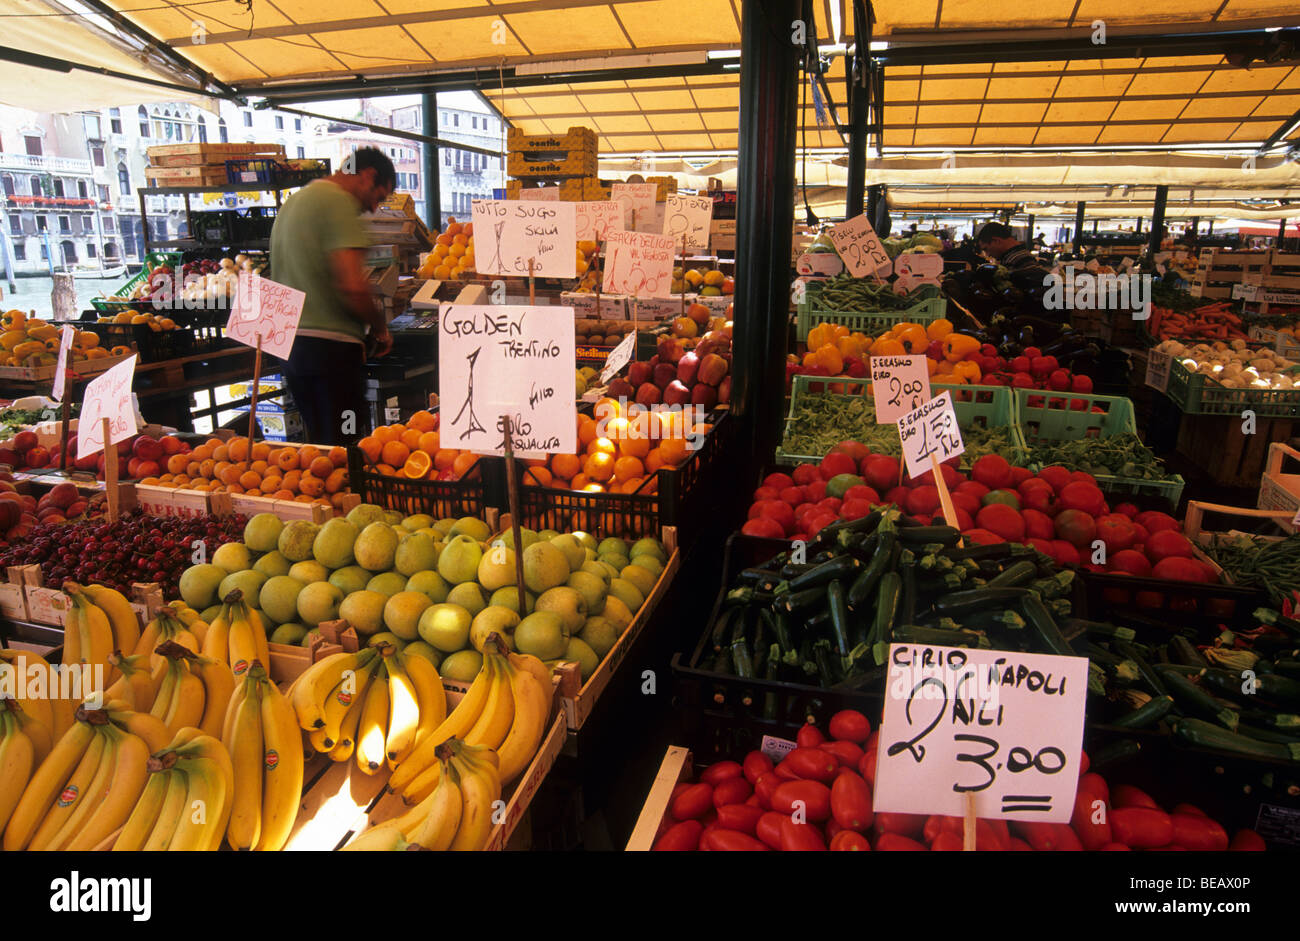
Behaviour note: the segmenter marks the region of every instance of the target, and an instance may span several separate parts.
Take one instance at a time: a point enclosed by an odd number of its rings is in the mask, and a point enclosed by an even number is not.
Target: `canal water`
[[[39,318],[44,319],[49,317],[52,311],[51,296],[53,289],[53,279],[48,276],[40,277],[17,277],[14,282],[17,291],[11,292],[0,271],[0,311],[15,308],[28,313],[34,309]],[[79,310],[90,309],[90,299],[104,294],[109,296],[130,277],[131,271],[127,273],[106,279],[75,279],[74,283]]]

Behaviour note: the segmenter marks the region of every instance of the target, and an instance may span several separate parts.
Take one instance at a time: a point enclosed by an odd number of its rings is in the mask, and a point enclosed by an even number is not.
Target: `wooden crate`
[[[1299,527],[1296,522],[1300,519],[1300,472],[1296,472],[1295,462],[1300,462],[1300,451],[1283,442],[1274,442],[1269,446],[1266,466],[1262,475],[1257,505],[1260,510],[1282,514],[1278,524],[1289,532],[1296,532]],[[1288,468],[1291,472],[1283,472],[1283,460],[1289,460]]]
[[[282,161],[286,158],[283,145],[268,143],[182,143],[178,144],[150,146],[146,151],[151,168],[200,167],[205,165],[219,166],[224,174],[224,161],[232,159],[250,159],[260,157],[276,158]]]
[[[544,178],[548,179],[586,177],[593,177],[597,172],[597,159],[595,153],[580,151],[569,154],[562,159],[554,160],[531,160],[523,153],[510,153],[507,158],[507,175],[517,178]]]
[[[609,201],[611,192],[610,188],[603,186],[596,176],[586,176],[577,178],[561,180],[559,184],[559,198],[563,201]],[[521,180],[508,180],[506,186],[507,199],[520,199],[523,188]]]
[[[1241,416],[1183,415],[1176,446],[1177,452],[1205,470],[1217,485],[1232,487],[1255,487],[1262,477],[1271,443],[1287,441],[1293,435],[1294,423],[1293,419],[1257,419],[1255,434],[1243,434]]]
[[[655,836],[667,810],[672,792],[678,783],[693,776],[692,755],[688,749],[677,746],[669,746],[626,846],[626,851],[647,851],[653,848]]]
[[[229,182],[225,167],[223,165],[218,167],[193,167],[145,168],[146,181],[156,186],[214,186]]]
[[[598,136],[594,130],[579,126],[573,126],[563,135],[526,135],[519,128],[511,127],[507,133],[507,150],[511,153],[528,153],[532,154],[586,152],[596,155],[598,148]]]
[[[1208,248],[1201,251],[1189,291],[1193,296],[1215,299],[1225,299],[1231,297],[1234,284],[1241,283],[1246,276],[1261,269],[1268,260],[1269,251],[1236,251]]]

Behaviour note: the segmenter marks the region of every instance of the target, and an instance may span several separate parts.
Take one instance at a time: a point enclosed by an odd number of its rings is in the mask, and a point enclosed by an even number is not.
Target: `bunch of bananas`
[[[5,684],[25,715],[45,727],[51,740],[56,741],[72,727],[76,711],[84,696],[69,697],[60,694],[71,690],[56,687],[57,671],[42,657],[36,653],[5,648],[0,650],[0,676],[11,670],[12,681]],[[25,678],[19,683],[19,677]]]
[[[227,843],[235,850],[280,850],[287,841],[297,816],[304,775],[304,761],[300,732],[292,706],[271,680],[260,662],[254,661],[230,700],[220,738],[230,754],[235,782],[233,804],[226,832]]]
[[[131,647],[118,647],[122,651],[130,649],[134,655],[146,658],[151,673],[166,661],[156,650],[166,642],[174,642],[196,654],[201,653],[209,628],[207,624],[200,619],[198,614],[181,601],[174,601],[162,607],[154,618],[146,626],[137,643]]]
[[[114,651],[134,650],[141,637],[138,617],[125,596],[110,587],[93,584],[80,585],[64,581],[63,590],[72,603],[68,610],[64,627],[64,649],[62,662],[67,665],[82,664],[105,667],[109,681],[115,678],[108,664],[109,655]]]
[[[229,666],[223,661],[197,655],[178,643],[168,641],[157,648],[157,653],[165,658],[165,662],[154,669],[149,681],[156,694],[147,710],[162,721],[170,734],[175,736],[182,728],[197,727],[208,736],[220,736],[227,709],[235,688],[235,678]]]
[[[3,844],[4,850],[91,850],[101,846],[125,823],[145,787],[151,742],[160,740],[161,729],[156,720],[145,714],[122,711],[123,703],[111,703],[105,709],[78,708],[72,727],[55,743],[22,786],[21,793],[5,825]],[[21,777],[0,776],[0,806]]]
[[[208,627],[202,646],[202,653],[206,657],[228,663],[235,677],[242,678],[255,659],[265,665],[270,663],[267,633],[258,611],[243,600],[241,590],[235,589],[223,598],[221,611]]]
[[[48,727],[28,714],[16,699],[0,699],[0,833],[5,828],[25,789],[35,768],[39,766],[54,746]]]
[[[543,739],[550,710],[553,688],[550,670],[537,657],[508,652],[499,634],[491,633],[484,642],[484,663],[469,689],[447,718],[439,725],[394,770],[388,785],[390,791],[401,794],[408,804],[420,803],[433,792],[441,778],[437,747],[452,738],[461,738],[468,746],[484,746],[495,751],[501,784],[509,784],[528,766]]]
[[[473,746],[453,737],[435,748],[437,781],[430,794],[402,817],[369,830],[347,846],[344,850],[397,850],[415,847],[435,851],[478,851],[485,848],[490,838],[502,791],[502,785],[497,752],[485,745]]]
[[[433,661],[417,655],[403,655],[394,645],[384,643],[352,653],[333,654],[312,665],[294,683],[289,693],[298,722],[315,752],[326,753],[336,762],[354,758],[362,772],[372,775],[386,764],[391,769],[397,767],[445,720],[447,707],[446,694]]]
[[[140,789],[110,847],[114,850],[215,850],[219,848],[231,815],[236,786],[231,756],[221,741],[191,726],[179,731],[168,744],[140,763],[148,782],[142,780]],[[201,815],[192,811],[197,805],[205,810]]]

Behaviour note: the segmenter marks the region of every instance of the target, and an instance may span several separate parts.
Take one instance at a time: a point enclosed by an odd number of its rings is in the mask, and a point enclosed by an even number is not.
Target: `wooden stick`
[[[976,828],[975,797],[974,792],[966,791],[966,810],[963,823],[963,851],[975,851],[977,843]]]
[[[514,547],[516,575],[518,595],[518,612],[521,619],[527,615],[520,519],[519,514],[519,484],[513,454],[511,421],[508,415],[503,415],[504,452],[507,479],[508,501],[511,519],[512,539]]]
[[[534,259],[530,258],[528,264],[529,292],[529,300],[530,306],[536,306],[535,295],[534,264]]]
[[[949,491],[941,471],[941,466],[936,455],[932,452],[930,456],[932,472],[946,523],[955,529],[960,529],[955,513],[955,508]],[[962,542],[959,538],[958,546],[962,546]]]
[[[683,233],[682,240],[682,249],[683,289],[681,293],[681,316],[686,317],[686,286],[684,276],[686,268],[686,250],[687,241],[685,233]]]
[[[105,461],[105,484],[108,507],[108,518],[110,522],[116,522],[118,518],[119,501],[118,486],[118,452],[116,446],[111,443],[109,421],[106,417],[101,419]]]
[[[250,459],[252,445],[255,440],[257,427],[256,422],[256,417],[261,367],[262,369],[262,336],[259,332],[256,336],[257,341],[249,413],[249,428],[248,437]]]
[[[593,257],[591,269],[597,272],[597,276],[594,282],[594,291],[596,298],[596,306],[597,318],[601,318],[601,297],[603,274],[599,268],[599,264],[601,249],[601,243],[604,237],[604,231],[597,239],[597,247]]]
[[[72,373],[72,352],[70,348],[66,355],[64,385],[61,403],[61,436],[60,459],[60,470],[67,470],[67,455],[69,435],[70,407],[70,391],[69,386]]]

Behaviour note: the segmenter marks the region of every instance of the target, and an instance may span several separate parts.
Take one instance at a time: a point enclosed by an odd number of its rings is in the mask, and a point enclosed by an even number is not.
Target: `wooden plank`
[[[652,848],[655,836],[666,812],[672,791],[678,783],[692,774],[692,755],[688,749],[677,746],[669,746],[626,846],[625,851],[647,851]]]
[[[150,164],[155,167],[199,166],[205,164],[221,164],[224,170],[224,161],[228,159],[245,159],[261,156],[285,158],[284,146],[272,143],[183,143],[168,145],[158,145],[147,148],[146,153]]]
[[[285,850],[328,851],[338,848],[348,836],[363,824],[368,809],[386,786],[389,774],[387,768],[374,775],[365,775],[352,758],[345,762],[334,762],[324,755],[315,754],[308,759],[304,772],[304,791],[299,807],[299,813]]]

